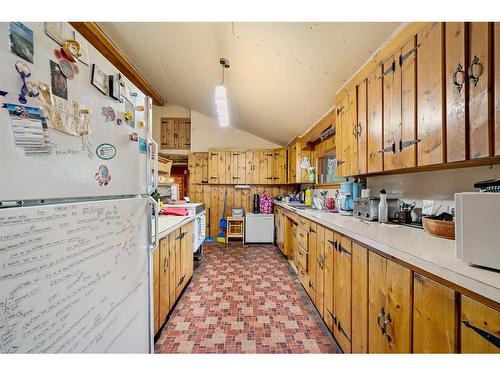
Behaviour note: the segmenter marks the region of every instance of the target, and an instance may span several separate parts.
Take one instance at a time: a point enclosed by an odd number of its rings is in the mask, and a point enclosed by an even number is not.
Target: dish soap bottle
[[[389,222],[388,221],[388,206],[387,201],[386,192],[383,188],[380,192],[380,200],[378,210],[378,222],[383,223]]]
[[[310,187],[306,189],[305,194],[304,204],[310,206],[312,203],[312,190]]]

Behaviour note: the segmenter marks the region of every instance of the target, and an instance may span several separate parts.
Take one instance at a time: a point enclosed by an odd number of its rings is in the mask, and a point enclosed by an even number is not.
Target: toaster
[[[359,198],[355,198],[353,204],[353,217],[369,221],[374,221],[378,219],[378,214],[379,198],[365,197],[361,197]],[[393,218],[398,209],[398,199],[387,199],[388,207],[388,217]]]

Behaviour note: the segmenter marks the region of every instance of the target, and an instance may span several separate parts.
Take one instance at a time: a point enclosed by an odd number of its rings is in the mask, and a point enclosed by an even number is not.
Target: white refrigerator
[[[9,48],[8,41],[12,33],[10,23],[0,23],[0,90],[6,93],[0,97],[0,104],[8,108],[0,108],[0,255],[0,353],[147,353],[153,351],[153,332],[151,298],[151,254],[157,246],[157,205],[148,195],[156,189],[157,144],[151,139],[152,101],[123,77],[122,100],[114,99],[96,88],[92,81],[96,67],[107,75],[117,75],[119,71],[90,45],[86,46],[86,62],[77,62],[79,74],[66,82],[68,100],[76,100],[87,112],[89,133],[79,136],[48,126],[43,131],[47,146],[42,153],[30,153],[31,148],[18,139],[36,139],[36,131],[27,135],[23,131],[31,126],[13,117],[8,105],[18,105],[22,79],[16,68],[16,62],[21,60],[31,70],[31,82],[51,84],[53,61],[58,62],[53,51],[61,47],[45,33],[45,23],[25,23],[25,27],[32,31],[34,43],[34,63],[27,62]],[[28,95],[26,106],[40,107],[40,100]],[[126,110],[133,112],[134,119],[125,121]],[[114,119],[110,121],[109,108],[113,109]],[[65,23],[66,31],[72,27]]]

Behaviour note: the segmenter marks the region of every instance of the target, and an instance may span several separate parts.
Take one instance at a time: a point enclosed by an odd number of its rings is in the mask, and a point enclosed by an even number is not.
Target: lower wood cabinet
[[[461,353],[500,353],[500,312],[490,308],[462,294],[461,299],[460,333]]]
[[[193,274],[193,221],[172,232],[162,239],[161,238],[159,246],[153,253],[153,299],[154,321],[154,332],[156,334],[166,320],[170,312]]]
[[[451,289],[415,272],[413,278],[413,353],[452,353],[456,352],[457,337],[456,300],[456,292]]]
[[[369,353],[410,353],[411,347],[411,299],[412,271],[392,261],[378,255],[373,252],[369,252],[368,292],[369,290],[368,345]]]
[[[432,279],[432,275],[424,275],[403,265],[396,259],[385,257],[347,237],[293,213],[289,214],[282,210],[285,223],[285,241],[291,249],[290,254],[297,268],[298,277],[341,349],[346,353],[500,353],[500,310],[494,304],[490,307]],[[288,230],[290,239],[286,240]],[[279,209],[274,214],[280,215]],[[160,326],[162,325],[160,310]]]

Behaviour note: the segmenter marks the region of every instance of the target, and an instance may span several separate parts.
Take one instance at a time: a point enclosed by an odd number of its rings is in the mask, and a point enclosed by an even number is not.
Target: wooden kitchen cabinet
[[[367,152],[368,162],[367,160],[368,169],[368,173],[382,172],[383,168],[383,160],[381,151],[383,147],[383,107],[382,103],[383,99],[383,91],[381,75],[382,75],[382,67],[380,66],[373,71],[367,78],[367,127],[368,131]]]
[[[350,162],[350,142],[351,142],[349,117],[350,113],[349,104],[349,97],[348,93],[343,93],[336,101],[336,126],[338,130],[336,134],[337,142],[337,167],[336,172],[337,176],[349,176],[351,167]]]
[[[397,54],[392,56],[384,62],[382,78],[383,84],[383,161],[384,171],[393,170],[398,168],[396,148],[396,144],[399,134],[399,129],[401,121],[401,89],[400,70],[396,62],[401,55]]]
[[[329,229],[325,229],[324,238],[325,249],[324,264],[324,294],[323,298],[324,320],[331,332],[333,332],[336,321],[334,313],[334,290],[333,286],[334,280],[334,252],[336,248],[335,236],[334,232]]]
[[[365,79],[358,85],[357,90],[357,126],[356,130],[357,138],[357,171],[355,174],[359,175],[367,173],[367,139],[368,141],[367,132],[367,80]]]
[[[353,323],[351,329],[351,353],[368,353],[368,250],[354,241],[352,244],[352,279],[351,284],[352,296],[351,298],[352,310],[351,314]]]
[[[358,154],[357,141],[358,137],[357,128],[357,91],[355,86],[354,86],[348,90],[347,97],[347,107],[346,126],[346,130],[348,138],[348,150],[344,150],[344,154],[348,151],[349,164],[348,162],[349,168],[347,174],[348,176],[352,176],[357,174],[358,170]]]
[[[494,44],[494,58],[493,71],[495,72],[494,79],[494,99],[493,103],[494,107],[493,111],[494,115],[494,133],[495,137],[494,144],[494,155],[500,155],[500,22],[495,22],[493,26],[494,28],[493,34]]]
[[[170,260],[171,260],[169,250],[169,238],[167,237],[160,241],[158,253],[159,253],[159,315],[158,326],[160,327],[166,319],[171,307],[170,300],[170,269],[171,265]]]
[[[232,184],[242,184],[246,183],[246,150],[230,150],[230,178]]]
[[[351,353],[351,282],[352,248],[352,244],[349,238],[337,234],[337,248],[334,252],[334,286],[333,290],[334,300],[334,314],[336,318],[336,322],[333,333],[342,350],[346,353]]]
[[[467,159],[467,143],[468,137],[466,125],[466,92],[468,89],[468,83],[466,69],[466,31],[468,31],[466,23],[460,22],[447,22],[445,25],[445,38],[446,52],[445,60],[446,110],[446,121],[447,161],[450,162],[462,161]]]
[[[260,184],[273,184],[273,168],[274,164],[273,157],[273,150],[260,150],[255,152],[259,154],[259,172]]]
[[[445,149],[444,138],[445,128],[443,118],[443,108],[445,103],[443,93],[443,56],[444,50],[443,41],[444,23],[433,22],[425,26],[417,35],[418,50],[417,77],[417,129],[419,142],[417,146],[418,155],[417,153],[418,166],[423,166],[443,163],[445,160]]]
[[[178,240],[176,239],[179,234],[180,230],[178,229],[169,234],[168,237],[169,264],[168,262],[169,282],[169,312],[173,307],[177,299],[176,292],[176,286],[178,282],[177,263],[176,259],[178,252]]]
[[[469,84],[469,103],[468,107],[469,111],[469,139],[470,159],[475,159],[490,156],[490,145],[491,141],[490,122],[490,88],[491,72],[490,74],[491,43],[492,33],[491,24],[486,22],[473,22],[469,24],[469,48],[467,73]]]
[[[209,164],[208,159],[208,153],[202,152],[204,153],[193,153],[194,161],[194,184],[205,184],[209,182],[208,169],[209,171],[208,164]]]
[[[368,280],[369,310],[368,319],[368,347],[369,353],[410,353],[411,347],[411,293],[412,271],[396,263],[369,251]]]
[[[247,150],[245,157],[246,165],[246,169],[245,174],[246,172],[245,183],[248,184],[260,184],[260,176],[259,172],[260,162],[260,153],[256,151],[252,150]]]
[[[161,149],[168,149],[185,150],[189,150],[191,142],[190,140],[191,130],[191,126],[190,119],[176,118],[162,118],[161,121],[160,137],[161,141]]]
[[[288,158],[287,173],[287,177],[288,183],[296,183],[297,181],[297,169],[298,165],[297,154],[298,150],[297,149],[297,144],[294,144],[287,149]]]
[[[153,272],[153,307],[154,315],[153,313],[154,331],[155,336],[160,327],[160,249],[158,248],[153,251],[153,266],[152,264]]]
[[[500,312],[489,307],[466,296],[462,295],[461,300],[460,333],[460,353],[500,353]]]
[[[220,184],[233,183],[230,181],[230,163],[228,155],[230,153],[224,149],[209,149],[208,153],[209,155],[208,167],[209,175],[209,184]]]
[[[316,285],[318,268],[317,259],[317,255],[318,251],[317,246],[317,225],[311,222],[309,225],[308,242],[308,250],[307,248],[308,256],[307,262],[308,266],[307,272],[308,274],[308,285],[307,289],[310,297],[314,304],[316,304],[316,299],[317,283]]]
[[[279,148],[273,150],[273,184],[287,184],[287,148]]]
[[[413,278],[413,353],[452,353],[456,352],[457,337],[456,336],[457,327],[456,310],[456,295],[455,291],[428,278],[415,272]]]
[[[324,273],[325,251],[325,228],[317,224],[316,229],[316,256],[315,260],[311,258],[316,263],[315,276],[314,286],[315,290],[315,305],[321,316],[324,318],[324,310],[323,306],[324,294]]]

